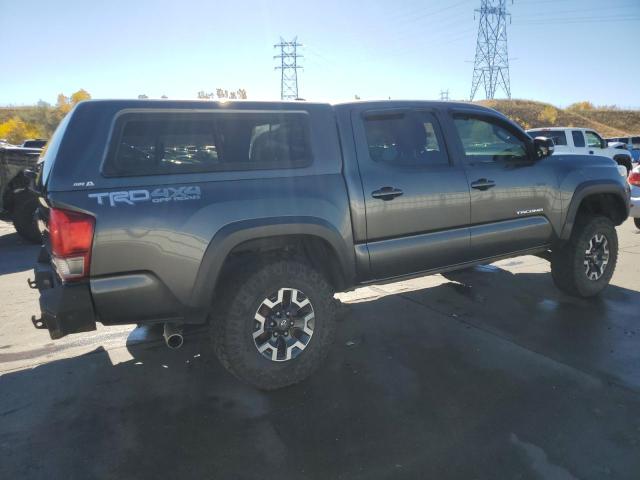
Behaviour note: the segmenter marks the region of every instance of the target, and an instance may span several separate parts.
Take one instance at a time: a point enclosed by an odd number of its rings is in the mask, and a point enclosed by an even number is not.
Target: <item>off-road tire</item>
[[[560,248],[553,251],[551,259],[551,272],[554,283],[561,290],[569,295],[584,298],[592,297],[600,293],[608,286],[615,269],[618,253],[618,240],[614,224],[609,218],[602,216],[591,216],[578,219],[575,225],[569,242]],[[585,273],[585,253],[589,246],[589,241],[597,234],[604,234],[608,242],[609,260],[602,277],[597,280],[590,280]]]
[[[321,274],[302,260],[274,259],[248,268],[229,279],[224,279],[227,285],[216,294],[214,312],[211,319],[210,332],[214,353],[227,370],[241,380],[263,390],[273,390],[296,384],[310,376],[319,366],[333,345],[337,313],[337,303],[333,297],[333,289]],[[263,300],[280,288],[297,288],[305,294],[312,304],[315,314],[314,332],[305,349],[296,357],[284,362],[278,362],[265,358],[258,350],[251,335],[256,322],[254,317]]]
[[[633,219],[635,227],[640,230],[640,217]]]
[[[36,196],[28,192],[24,192],[17,195],[14,201],[14,206],[12,214],[13,225],[20,236],[30,242],[37,243],[41,243],[41,234],[38,228],[35,214],[38,207],[38,200]]]

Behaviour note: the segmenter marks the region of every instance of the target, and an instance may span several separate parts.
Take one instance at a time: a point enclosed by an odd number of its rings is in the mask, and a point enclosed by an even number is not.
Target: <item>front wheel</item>
[[[302,261],[284,259],[258,265],[244,274],[235,276],[215,299],[221,310],[213,316],[210,330],[215,354],[227,370],[240,379],[260,389],[273,390],[298,383],[308,377],[316,369],[327,354],[333,342],[337,311],[332,288],[320,273]]]
[[[618,254],[618,240],[614,224],[609,218],[601,216],[580,219],[576,224],[570,240],[566,245],[552,252],[551,267],[552,277],[556,286],[566,293],[575,296],[585,298],[597,295],[607,287],[614,272]]]

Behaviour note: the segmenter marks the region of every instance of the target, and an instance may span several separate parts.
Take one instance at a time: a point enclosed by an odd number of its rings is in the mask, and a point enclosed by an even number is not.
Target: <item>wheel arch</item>
[[[560,236],[561,240],[568,240],[579,215],[585,213],[592,213],[606,216],[612,220],[615,225],[620,225],[628,217],[629,209],[628,203],[625,199],[626,195],[624,188],[619,182],[612,181],[593,180],[595,181],[585,182],[577,187],[567,210],[567,214],[563,228]]]
[[[236,260],[252,256],[263,256],[272,252],[284,252],[293,256],[305,255],[312,264],[326,275],[336,290],[343,289],[352,283],[355,276],[355,255],[338,230],[323,219],[312,217],[286,217],[258,219],[236,222],[221,229],[208,245],[198,272],[192,293],[191,302],[194,306],[204,307],[209,305],[219,282],[223,275],[236,267]]]
[[[632,158],[626,155],[622,155],[618,154],[619,155],[614,155],[613,159],[618,164],[626,167],[628,172],[630,172],[632,168]]]

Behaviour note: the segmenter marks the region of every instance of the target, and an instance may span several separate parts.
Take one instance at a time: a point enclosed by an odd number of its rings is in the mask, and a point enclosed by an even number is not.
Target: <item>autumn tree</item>
[[[91,95],[85,89],[80,89],[69,96],[59,93],[55,106],[40,100],[36,106],[32,108],[16,110],[11,117],[0,123],[0,138],[5,138],[11,143],[22,143],[25,139],[37,137],[45,138],[49,138],[59,123],[64,117],[75,105],[81,101],[90,99]]]
[[[550,105],[546,105],[538,115],[538,120],[543,123],[550,125],[554,125],[558,117],[558,113],[557,109]]]
[[[577,102],[572,104],[567,107],[567,110],[575,111],[578,110],[594,110],[594,104],[588,101],[580,101],[582,102]]]
[[[20,144],[25,140],[31,138],[36,138],[41,136],[41,132],[36,125],[27,123],[17,116],[15,116],[0,124],[0,138],[6,139],[9,143],[16,144]]]

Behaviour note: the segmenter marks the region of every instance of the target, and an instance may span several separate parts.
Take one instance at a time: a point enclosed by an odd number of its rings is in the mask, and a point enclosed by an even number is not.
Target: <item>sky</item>
[[[449,90],[450,99],[469,99],[477,32],[479,0],[350,0],[325,0],[321,2],[282,0],[246,0],[239,2],[200,0],[158,1],[138,0],[93,2],[85,0],[0,0],[0,105],[29,105],[41,100],[54,104],[59,93],[69,94],[83,87],[95,98],[134,98],[143,93],[151,98],[192,99],[201,91],[246,89],[249,99],[279,99],[281,83],[272,45],[283,39],[299,38],[302,70],[299,74],[299,96],[312,101],[345,101],[358,96],[363,99],[439,99],[441,90]],[[511,18],[508,33],[512,97],[545,101],[561,107],[586,99],[596,104],[640,108],[640,0],[516,0],[507,2]],[[498,90],[496,98],[505,96]]]

